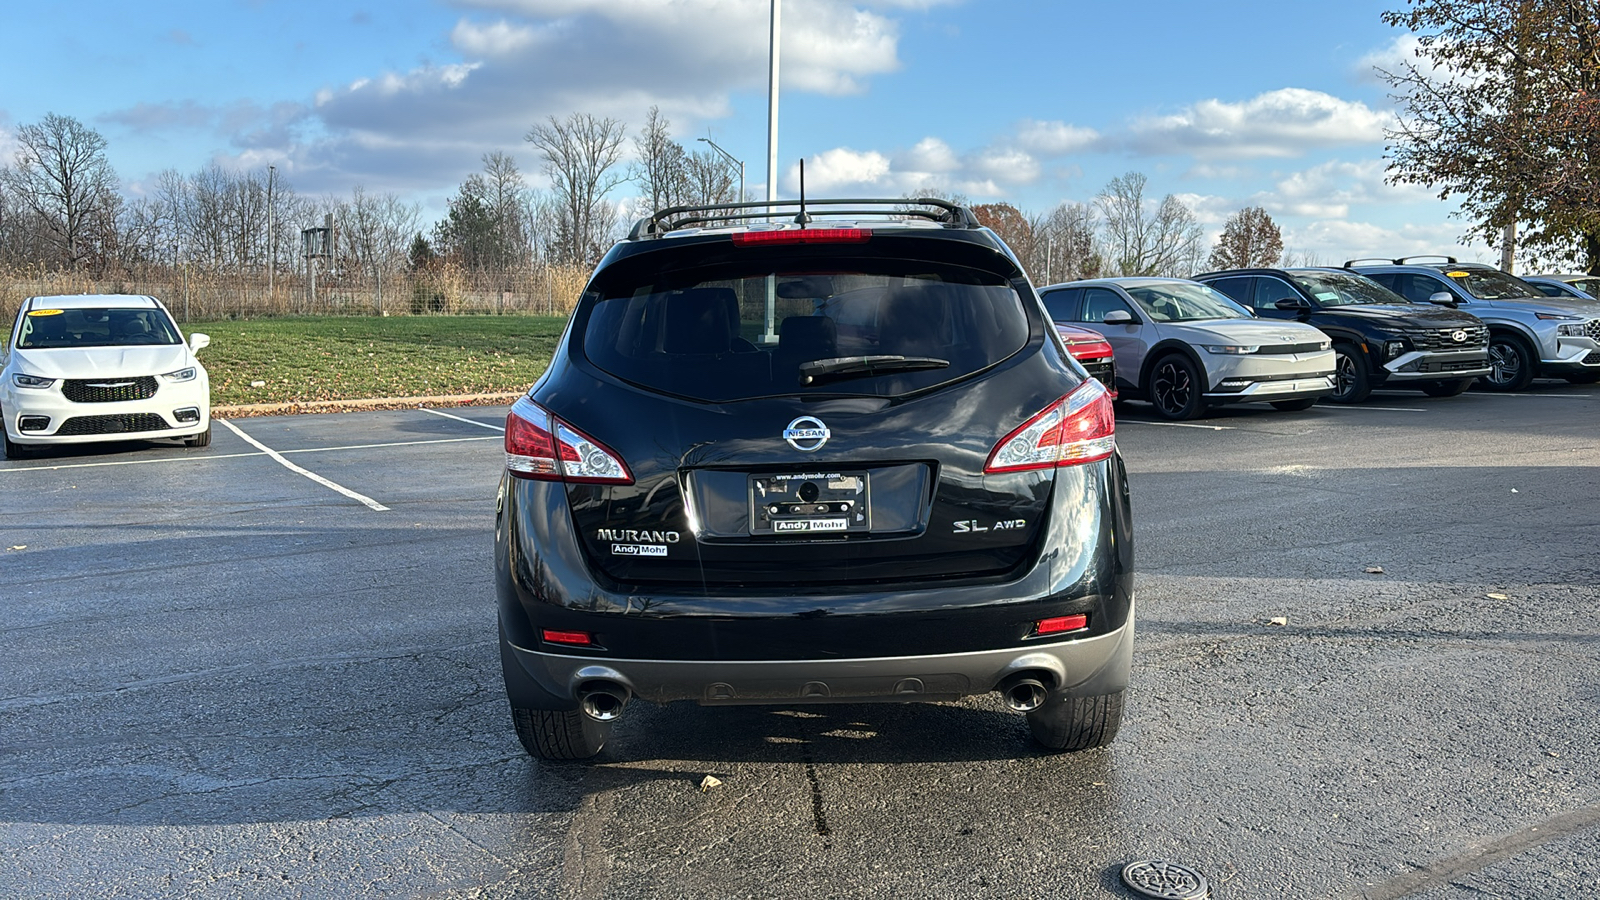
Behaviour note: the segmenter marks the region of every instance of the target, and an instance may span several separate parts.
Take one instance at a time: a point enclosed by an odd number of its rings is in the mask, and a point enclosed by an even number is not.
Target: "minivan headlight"
[[[1208,352],[1215,354],[1232,355],[1246,355],[1258,353],[1259,346],[1255,345],[1203,345],[1204,349]]]
[[[197,369],[194,367],[190,367],[164,374],[162,377],[172,382],[179,383],[191,381],[197,377]]]
[[[19,373],[14,373],[13,378],[14,384],[19,387],[34,389],[46,389],[52,386],[56,379],[50,378],[45,378]]]

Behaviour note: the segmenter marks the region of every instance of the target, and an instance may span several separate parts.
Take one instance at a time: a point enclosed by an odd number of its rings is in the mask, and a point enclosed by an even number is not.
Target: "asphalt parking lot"
[[[1600,387],[1541,381],[1525,396],[1378,393],[1367,404],[1285,413],[1250,405],[1182,426],[1158,422],[1135,404],[1118,421],[1136,512],[1140,636],[1124,731],[1109,750],[1050,756],[992,698],[929,706],[865,705],[795,709],[633,705],[597,762],[552,766],[525,757],[512,732],[500,685],[491,579],[491,530],[504,408],[409,410],[235,420],[203,451],[148,444],[77,449],[0,465],[0,895],[23,897],[1129,897],[1116,875],[1129,860],[1169,858],[1205,872],[1217,897],[1590,897],[1600,875]]]

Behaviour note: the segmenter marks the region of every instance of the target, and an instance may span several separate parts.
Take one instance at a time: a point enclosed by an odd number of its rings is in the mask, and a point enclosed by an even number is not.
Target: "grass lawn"
[[[193,322],[184,331],[209,334],[212,344],[198,355],[210,374],[213,405],[520,391],[531,385],[546,368],[565,322],[564,317],[511,316],[299,317]],[[250,387],[252,381],[265,381],[264,387]]]

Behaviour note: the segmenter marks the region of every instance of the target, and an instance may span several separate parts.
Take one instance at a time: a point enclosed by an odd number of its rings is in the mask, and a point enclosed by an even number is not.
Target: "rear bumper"
[[[904,702],[948,700],[992,691],[1008,676],[1022,671],[1051,673],[1056,690],[1071,694],[1100,695],[1127,688],[1135,627],[1131,613],[1122,626],[1113,632],[1089,638],[1042,645],[953,654],[858,659],[705,661],[590,658],[543,652],[507,643],[511,656],[542,693],[565,704],[575,704],[578,688],[589,681],[610,681],[625,686],[634,696],[656,702],[691,700],[706,705],[785,704],[891,701]]]
[[[937,700],[988,692],[1011,671],[1043,668],[1062,690],[1108,693],[1125,684],[1132,638],[1133,548],[1127,496],[1120,459],[1060,469],[1038,555],[1010,577],[959,583],[903,583],[738,591],[648,590],[609,583],[592,568],[581,550],[561,484],[504,478],[496,527],[496,589],[508,690],[531,708],[571,708],[578,683],[612,680],[645,699],[730,703],[852,702],[864,700]],[[1030,638],[1034,621],[1076,613],[1088,616],[1087,630],[1062,637]],[[543,629],[592,634],[594,646],[578,648],[541,641]]]

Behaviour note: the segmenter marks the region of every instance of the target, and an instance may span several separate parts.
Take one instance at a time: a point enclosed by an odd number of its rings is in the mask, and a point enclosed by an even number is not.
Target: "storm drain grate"
[[[1182,865],[1162,860],[1147,860],[1130,863],[1123,868],[1121,875],[1123,882],[1139,896],[1169,900],[1204,900],[1210,896],[1209,884],[1201,873]]]

